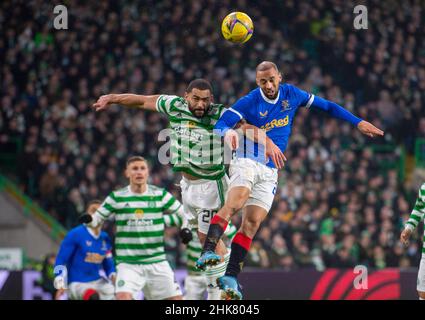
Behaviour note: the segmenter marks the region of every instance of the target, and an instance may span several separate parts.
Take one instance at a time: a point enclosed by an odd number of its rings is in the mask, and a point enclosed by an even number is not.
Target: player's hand
[[[364,134],[370,137],[382,136],[384,135],[384,131],[381,130],[370,123],[366,121],[362,120],[357,126],[358,129]]]
[[[93,220],[92,216],[91,215],[86,213],[87,214],[83,214],[79,217],[78,221],[80,221],[78,222],[84,224],[88,224],[92,222]]]
[[[412,233],[412,230],[408,228],[405,228],[402,232],[400,236],[400,240],[406,247],[409,243],[409,239]]]
[[[180,231],[179,236],[180,234],[181,242],[184,244],[188,244],[193,238],[192,231],[187,228],[182,228]]]
[[[56,291],[54,299],[56,300],[60,300],[61,296],[65,293],[65,289],[61,288],[63,289],[59,289]]]
[[[231,129],[227,131],[224,137],[224,141],[227,143],[231,150],[235,150],[238,149],[239,145],[239,139],[238,135],[236,131],[232,129]]]
[[[280,149],[271,139],[267,138],[266,145],[265,155],[267,159],[271,158],[274,164],[277,169],[282,169],[284,166],[284,162],[287,161],[286,157]]]
[[[93,109],[94,107],[95,111],[99,111],[107,108],[109,106],[107,105],[113,104],[113,94],[110,94],[106,95],[102,95],[93,105]]]

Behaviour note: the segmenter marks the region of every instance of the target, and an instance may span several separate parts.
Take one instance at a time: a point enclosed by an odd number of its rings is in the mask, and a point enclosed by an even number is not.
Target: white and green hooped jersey
[[[171,161],[174,171],[178,171],[185,172],[201,179],[216,180],[222,177],[225,173],[225,168],[223,162],[223,147],[221,141],[221,137],[213,133],[213,129],[215,124],[225,110],[224,106],[220,104],[212,104],[206,114],[201,118],[195,117],[191,112],[185,99],[177,96],[162,95],[157,99],[156,106],[158,111],[168,116],[170,122],[171,132]]]
[[[415,205],[411,213],[410,217],[406,223],[406,228],[411,228],[409,229],[414,230],[418,225],[421,220],[423,220],[425,212],[425,183],[423,183],[419,190],[418,197],[416,201]],[[422,252],[423,256],[425,253],[425,229],[424,231],[423,244]]]
[[[199,275],[204,274],[204,272],[196,268],[195,263],[199,258],[201,254],[202,249],[202,245],[197,234],[196,229],[192,230],[193,239],[188,243],[186,252],[187,258],[186,266],[189,274],[195,275]],[[232,240],[234,236],[235,236],[237,232],[237,228],[233,224],[229,223],[228,227],[226,229],[224,235],[227,239]],[[227,264],[223,266],[224,270],[227,266]],[[223,270],[218,270],[221,271]]]
[[[164,230],[165,226],[174,226],[182,224],[184,215],[183,206],[169,192],[164,189],[148,184],[147,189],[143,194],[137,194],[131,191],[130,186],[111,192],[93,216],[93,220],[92,225],[97,226],[104,220],[114,216],[116,227],[115,249],[116,253],[116,263],[147,264],[161,262],[166,260],[166,256],[164,246]],[[164,212],[170,212],[170,214],[164,214]]]

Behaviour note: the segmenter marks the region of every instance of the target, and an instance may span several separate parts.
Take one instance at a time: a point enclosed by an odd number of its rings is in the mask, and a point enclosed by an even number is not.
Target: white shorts
[[[137,299],[138,294],[141,290],[147,300],[161,300],[176,296],[182,295],[179,284],[174,280],[174,273],[167,261],[150,264],[131,264],[121,263],[117,265],[116,293],[121,292],[127,292],[132,294],[134,299]]]
[[[110,282],[102,278],[97,280],[89,282],[84,283],[80,282],[72,282],[69,286],[69,298],[72,300],[83,300],[83,296],[88,289],[92,289],[98,292],[101,300],[110,300],[114,299],[114,285]]]
[[[220,180],[208,180],[204,179],[194,180],[189,180],[183,177],[180,183],[182,191],[182,200],[185,212],[189,214],[194,218],[189,222],[193,227],[197,227],[201,233],[207,234],[211,218],[217,213],[224,204],[226,194],[228,187],[228,178],[225,174]]]
[[[185,281],[185,300],[204,300],[205,298],[206,293],[207,289],[207,285],[208,285],[206,276],[202,275],[190,275],[190,274],[186,276]]]
[[[277,169],[268,167],[268,166],[247,158],[236,158],[231,161],[229,169],[230,181],[229,189],[236,187],[247,187],[251,192],[250,196],[245,205],[245,206],[254,205],[264,208],[268,212],[272,205],[277,187],[278,174]]]
[[[418,274],[417,283],[417,291],[424,292],[425,292],[425,256],[422,256],[420,263]]]

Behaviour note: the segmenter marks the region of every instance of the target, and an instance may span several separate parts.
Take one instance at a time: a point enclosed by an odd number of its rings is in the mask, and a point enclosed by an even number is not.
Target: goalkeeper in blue
[[[242,118],[251,124],[266,131],[268,137],[284,152],[287,146],[292,124],[297,111],[301,107],[318,109],[326,112],[333,117],[349,122],[364,134],[371,137],[382,136],[384,132],[370,123],[355,116],[342,107],[335,103],[313,95],[287,83],[282,84],[282,76],[275,64],[265,60],[256,67],[256,82],[258,87],[245,96],[241,98],[223,114],[215,126],[216,132],[221,135],[232,150],[236,150],[236,155],[232,160],[229,167],[230,183],[226,201],[224,205],[211,221],[201,256],[197,262],[197,268],[204,269],[219,262],[219,257],[214,252],[216,244],[223,234],[231,217],[243,208],[242,224],[231,245],[231,254],[225,275],[217,280],[219,286],[225,293],[224,299],[242,299],[242,293],[237,278],[242,269],[243,263],[252,241],[261,223],[267,215],[273,202],[277,187],[278,174],[277,170],[284,166],[284,159],[271,159],[267,157],[262,144],[245,140],[239,149],[239,142],[241,138],[233,128]],[[277,167],[272,162],[277,162]]]
[[[405,225],[405,227],[401,234],[400,239],[403,244],[407,246],[409,243],[409,238],[411,237],[412,233],[417,227],[420,222],[424,219],[425,209],[425,183],[423,183],[419,191],[417,200],[408,220]],[[420,300],[425,300],[425,241],[422,248],[422,255],[421,259],[418,273],[417,286],[417,290]],[[425,237],[425,231],[424,233],[424,239]]]
[[[60,298],[67,288],[68,290],[68,297],[73,300],[110,300],[114,299],[114,285],[116,276],[116,272],[112,254],[112,247],[110,239],[106,232],[102,231],[101,227],[93,228],[86,225],[79,225],[70,231],[65,237],[61,244],[55,263],[55,287],[58,289],[55,296],[56,300]],[[87,210],[88,214],[93,215],[101,204],[100,201],[94,200],[89,203]]]

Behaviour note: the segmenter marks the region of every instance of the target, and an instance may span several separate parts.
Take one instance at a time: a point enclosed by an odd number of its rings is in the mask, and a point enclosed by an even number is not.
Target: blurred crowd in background
[[[1,2],[0,69],[0,142],[20,140],[23,147],[17,163],[19,186],[68,229],[74,227],[88,200],[105,198],[113,189],[127,184],[123,174],[126,157],[141,154],[149,160],[151,168],[150,183],[164,187],[179,197],[179,175],[157,161],[157,152],[162,143],[157,138],[159,131],[167,127],[167,119],[160,114],[135,111],[116,106],[96,114],[90,107],[100,95],[108,93],[171,94],[183,95],[188,82],[202,76],[213,83],[215,101],[229,106],[255,87],[255,66],[263,60],[274,61],[281,70],[284,80],[341,105],[385,131],[385,137],[374,140],[362,135],[354,127],[313,110],[300,110],[294,120],[293,131],[286,154],[288,161],[281,174],[273,208],[253,242],[246,266],[292,270],[300,268],[352,267],[360,263],[376,268],[417,266],[421,253],[419,232],[407,249],[398,240],[400,231],[414,204],[418,190],[408,186],[398,165],[403,153],[413,155],[415,138],[425,138],[425,11],[422,1],[368,1],[368,30],[353,29],[353,4],[349,1],[330,0],[264,1],[253,5],[247,1],[194,1],[174,0],[81,2],[71,0],[66,3],[69,15],[68,30],[54,30],[53,2],[33,1],[7,1]],[[223,40],[220,30],[221,20],[233,9],[244,11],[253,18],[255,30],[252,39],[244,45],[233,45]],[[177,268],[184,263],[184,246],[180,244],[176,230],[170,229],[165,232],[170,264]]]

